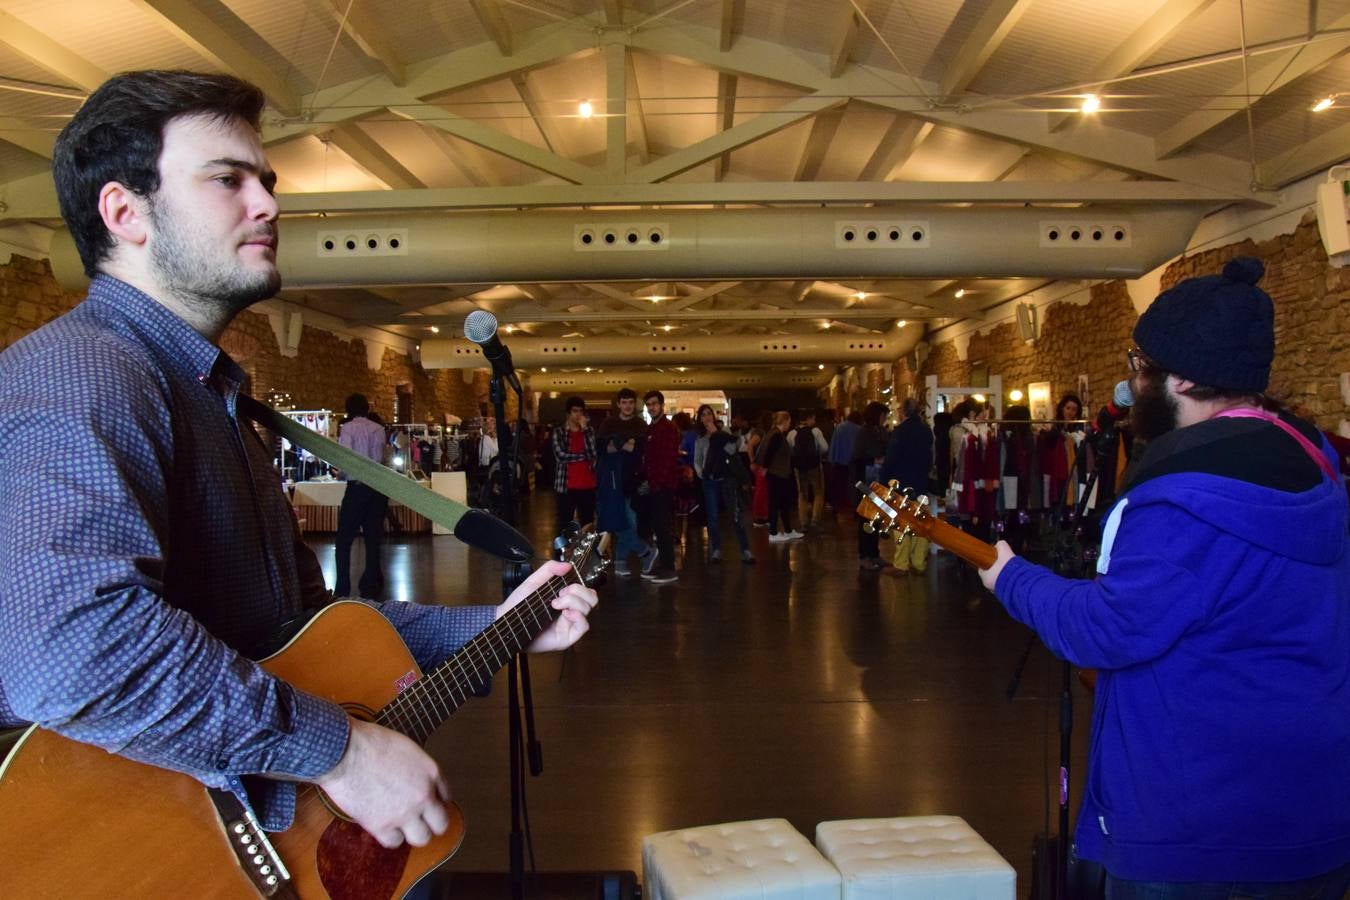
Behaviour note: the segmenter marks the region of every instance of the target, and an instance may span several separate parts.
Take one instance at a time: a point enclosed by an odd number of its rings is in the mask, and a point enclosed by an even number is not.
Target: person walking
[[[753,564],[754,560],[744,522],[744,502],[740,484],[731,472],[744,468],[739,459],[737,438],[721,427],[711,406],[704,404],[696,411],[699,432],[694,449],[694,467],[701,481],[711,562],[721,562],[720,512],[724,506],[729,510],[744,564]]]
[[[882,481],[888,483],[894,479],[902,489],[908,489],[914,497],[928,496],[929,477],[934,461],[934,433],[921,416],[921,407],[917,399],[910,397],[903,400],[902,409],[903,421],[891,432],[882,469]],[[916,532],[902,541],[896,531],[896,542],[891,565],[884,570],[889,574],[921,574],[927,570],[930,541]]]
[[[386,496],[361,482],[348,478],[339,510],[335,543],[335,596],[351,597],[351,549],[358,532],[362,533],[365,551],[364,568],[357,585],[362,599],[379,599],[384,585],[381,554],[388,500]],[[385,428],[371,419],[368,399],[362,393],[354,393],[346,398],[345,409],[349,420],[340,427],[339,444],[376,463],[382,463],[385,445]]]

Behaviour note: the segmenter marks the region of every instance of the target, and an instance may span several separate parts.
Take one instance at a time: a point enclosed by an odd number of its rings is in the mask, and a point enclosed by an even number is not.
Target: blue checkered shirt
[[[301,542],[269,453],[234,407],[245,374],[226,354],[165,307],[121,281],[99,275],[83,304],[0,353],[0,727],[32,723],[124,756],[189,774],[207,785],[249,794],[266,828],[287,828],[294,811],[295,785],[254,775],[310,780],[334,767],[345,749],[349,726],[343,710],[270,675],[252,661],[275,650],[282,625],[321,601],[322,579],[314,554]],[[424,669],[438,663],[493,620],[493,607],[448,607],[393,603],[381,607]]]

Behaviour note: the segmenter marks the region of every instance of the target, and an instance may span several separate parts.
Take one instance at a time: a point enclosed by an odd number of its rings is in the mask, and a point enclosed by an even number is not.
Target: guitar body
[[[0,838],[7,850],[0,866],[0,896],[22,898],[256,897],[260,894],[233,855],[225,828],[204,787],[192,777],[131,761],[34,726],[0,765]],[[385,850],[360,828],[333,815],[313,785],[299,784],[295,822],[288,831],[267,836],[291,875],[290,890],[302,900],[388,900],[398,897],[457,850],[465,833],[462,813],[451,804],[449,829],[426,846]],[[260,664],[300,689],[345,705],[354,716],[383,707],[422,674],[395,629],[376,611],[360,603],[342,602],[325,608],[286,647]]]

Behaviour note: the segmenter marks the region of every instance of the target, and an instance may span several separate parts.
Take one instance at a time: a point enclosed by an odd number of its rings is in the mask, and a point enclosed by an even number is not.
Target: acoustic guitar
[[[856,488],[866,492],[855,511],[864,521],[864,529],[871,533],[888,534],[901,527],[901,541],[915,534],[953,552],[962,559],[981,569],[989,568],[998,558],[994,547],[932,515],[927,495],[917,495],[909,488],[901,489],[893,479],[888,486],[874,481],[869,491],[861,481]]]
[[[0,764],[0,821],[6,834],[6,852],[0,866],[0,898],[297,898],[301,900],[387,900],[399,897],[457,850],[465,833],[462,812],[451,803],[449,829],[426,846],[385,850],[359,826],[342,816],[314,784],[299,784],[295,820],[286,832],[265,834],[250,811],[228,792],[209,790],[189,776],[126,759],[33,726]],[[359,602],[341,601],[324,608],[283,649],[260,663],[264,669],[301,689],[341,704],[353,717],[376,721],[421,743],[455,711],[491,681],[491,676],[560,615],[550,603],[570,583],[590,583],[603,571],[605,534],[587,531],[575,536],[561,548],[561,558],[574,566],[564,577],[555,577],[504,614],[433,671],[422,673],[395,629],[377,611]]]

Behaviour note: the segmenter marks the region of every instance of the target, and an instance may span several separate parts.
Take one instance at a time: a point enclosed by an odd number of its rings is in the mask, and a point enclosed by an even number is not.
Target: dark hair
[[[644,404],[654,398],[656,398],[664,407],[665,401],[664,394],[660,391],[654,389],[649,391],[644,395],[643,400]]]
[[[884,420],[888,412],[888,408],[885,404],[878,401],[873,401],[868,403],[864,410],[863,415],[864,424],[873,427],[879,427]]]
[[[863,416],[861,412],[857,410],[851,410],[846,418],[846,421],[859,425],[863,424]]]
[[[913,397],[904,398],[902,405],[902,413],[905,418],[909,418],[917,415],[921,407],[917,398]]]
[[[714,431],[718,429],[720,425],[716,418],[715,412],[709,404],[702,404],[697,409],[695,415],[696,427],[701,434],[709,434],[703,422],[702,417],[705,411],[713,413],[714,417]]]
[[[636,392],[630,388],[625,387],[619,390],[616,396],[616,401],[627,399],[636,400],[637,396]]]
[[[586,406],[584,400],[578,396],[568,397],[565,407],[566,412],[570,414],[573,409],[581,408],[585,412]]]
[[[370,409],[368,399],[364,394],[358,393],[353,393],[346,398],[345,403],[345,409],[348,416],[352,418],[368,416]]]
[[[118,182],[141,197],[151,197],[160,187],[159,165],[165,127],[176,118],[199,115],[223,122],[238,118],[258,131],[265,97],[259,88],[232,76],[172,70],[152,70],[118,74],[94,91],[59,134],[54,147],[52,169],[61,212],[72,235],[87,276],[93,277],[115,243],[103,222],[98,209],[100,191],[110,182]]]
[[[1072,393],[1068,393],[1063,396],[1057,404],[1055,418],[1061,420],[1066,418],[1064,411],[1065,406],[1071,402],[1077,404],[1079,411],[1079,417],[1081,418],[1085,412],[1083,403],[1077,395]]]

